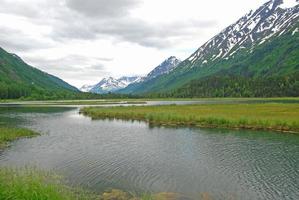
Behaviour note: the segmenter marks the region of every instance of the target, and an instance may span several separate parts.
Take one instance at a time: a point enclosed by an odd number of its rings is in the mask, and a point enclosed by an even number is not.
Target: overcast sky
[[[141,75],[146,74],[165,59],[173,55],[181,59],[186,58],[205,42],[252,9],[256,9],[268,0],[140,0],[0,0],[0,46],[10,52],[14,52],[20,56],[28,63],[47,72],[57,76],[78,87],[84,84],[94,84],[104,77],[109,76],[119,77],[123,75]]]

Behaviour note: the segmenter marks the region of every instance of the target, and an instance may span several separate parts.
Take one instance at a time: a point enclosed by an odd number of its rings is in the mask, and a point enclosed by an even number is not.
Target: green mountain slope
[[[20,58],[16,55],[8,53],[4,49],[0,48],[0,98],[4,99],[7,98],[15,98],[31,96],[38,95],[52,95],[60,93],[69,92],[76,92],[79,90],[60,79],[52,75],[46,73],[28,65]]]

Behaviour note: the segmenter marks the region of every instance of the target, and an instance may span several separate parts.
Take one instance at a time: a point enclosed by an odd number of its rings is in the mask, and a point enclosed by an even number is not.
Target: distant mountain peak
[[[110,76],[104,78],[98,83],[95,85],[86,85],[82,86],[80,90],[84,92],[89,92],[101,94],[111,92],[115,92],[126,87],[131,83],[139,81],[142,78],[138,76],[131,76],[133,77],[128,76],[124,76],[118,79],[117,79]]]
[[[80,89],[80,91],[85,92],[89,92],[92,88],[94,85],[90,85],[87,84],[83,85]]]
[[[161,75],[169,73],[177,67],[180,62],[181,64],[181,60],[180,60],[174,56],[171,56],[165,60],[158,66],[149,73],[145,78],[145,80],[149,80],[157,77]]]

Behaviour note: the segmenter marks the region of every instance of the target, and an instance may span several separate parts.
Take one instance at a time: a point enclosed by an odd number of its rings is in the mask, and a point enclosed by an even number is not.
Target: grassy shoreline
[[[225,104],[191,105],[174,105],[152,106],[141,106],[119,107],[86,107],[81,109],[79,113],[90,117],[93,119],[112,119],[135,120],[145,121],[153,125],[176,126],[192,126],[212,128],[245,129],[278,131],[282,132],[299,133],[299,104],[288,104],[270,103],[268,104]]]
[[[22,128],[16,128],[4,127],[0,127],[0,148],[4,148],[4,147],[8,146],[9,142],[11,142],[17,139],[23,138],[32,137],[39,135],[39,133],[33,131],[28,129]]]
[[[53,173],[43,171],[33,168],[26,167],[26,168],[17,169],[11,168],[0,168],[0,200],[5,199],[40,200],[79,200],[83,199],[87,200],[97,199],[95,195],[89,192],[80,189],[76,189],[69,187],[65,185],[63,179],[59,176]]]

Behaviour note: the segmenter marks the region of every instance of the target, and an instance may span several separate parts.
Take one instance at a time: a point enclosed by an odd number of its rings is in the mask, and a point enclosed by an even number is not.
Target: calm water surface
[[[93,121],[89,118],[78,114],[78,108],[8,108],[1,107],[0,112],[0,123],[27,127],[41,132],[42,136],[30,139],[22,139],[12,143],[11,147],[0,152],[0,165],[9,166],[24,166],[31,165],[46,169],[54,170],[64,175],[71,184],[84,187],[99,192],[109,188],[116,188],[134,192],[177,192],[198,200],[201,193],[209,193],[213,199],[240,199],[251,200],[258,199],[273,200],[284,199],[295,200],[299,199],[299,136],[297,135],[263,132],[218,130],[183,128],[167,128],[149,127],[147,123],[115,120],[111,121],[107,120]]]

